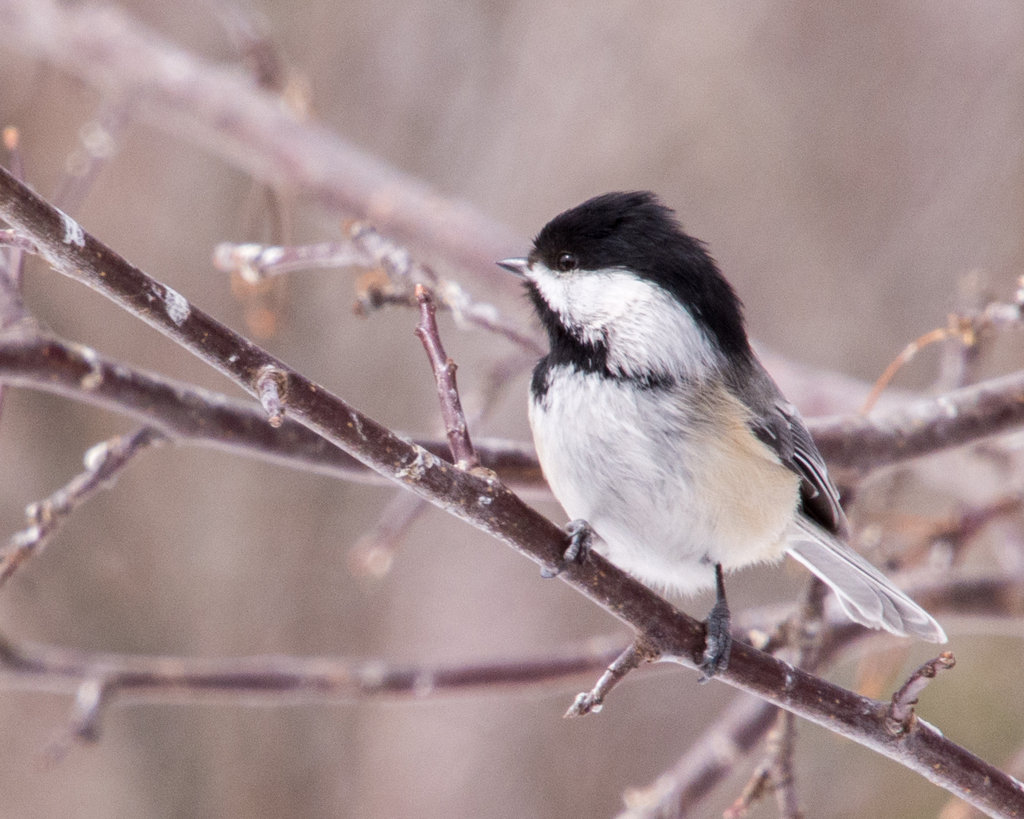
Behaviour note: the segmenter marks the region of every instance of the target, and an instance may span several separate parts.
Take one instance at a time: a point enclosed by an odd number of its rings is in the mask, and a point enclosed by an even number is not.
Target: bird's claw
[[[554,569],[542,568],[541,573],[543,578],[552,578],[557,576],[571,563],[583,564],[590,555],[594,534],[593,530],[587,521],[582,519],[577,519],[570,522],[565,526],[565,530],[569,537],[569,543]]]
[[[732,643],[732,639],[730,629],[731,619],[728,607],[723,598],[717,602],[710,611],[706,623],[706,634],[705,647],[702,660],[698,667],[703,674],[698,682],[705,683],[726,670],[728,666]]]

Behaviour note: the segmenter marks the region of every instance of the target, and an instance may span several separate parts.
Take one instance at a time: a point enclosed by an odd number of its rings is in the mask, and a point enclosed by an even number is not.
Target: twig
[[[780,815],[786,819],[800,819],[802,815],[797,798],[793,768],[796,731],[795,721],[791,712],[779,712],[774,728],[768,736],[766,756],[756,768],[738,798],[725,813],[726,819],[738,819],[745,816],[750,807],[771,792],[775,793]],[[820,579],[813,577],[809,582],[803,603],[797,613],[782,623],[766,644],[778,650],[789,647],[795,651],[795,665],[812,671],[819,666],[822,656],[824,605],[827,587]]]
[[[415,293],[415,285],[427,285],[438,302],[451,312],[458,326],[471,325],[504,337],[535,356],[543,356],[546,351],[534,334],[518,326],[502,315],[494,305],[474,300],[459,283],[442,278],[429,266],[414,259],[408,250],[385,237],[367,222],[351,223],[348,231],[352,242],[371,257],[387,273],[390,289],[378,295],[383,300],[418,302]]]
[[[955,660],[952,652],[946,651],[917,669],[900,689],[894,694],[886,716],[887,728],[895,735],[904,734],[911,730],[914,716],[913,706],[917,704],[919,695],[940,670],[954,668]]]
[[[420,308],[420,319],[415,332],[423,345],[433,370],[448,441],[455,465],[464,470],[470,470],[479,466],[480,461],[472,445],[456,382],[456,365],[444,350],[436,320],[436,309],[428,291],[423,285],[417,285],[415,292]]]
[[[1024,422],[1024,373],[1015,373],[950,392],[934,399],[918,400],[906,406],[867,416],[851,415],[827,419],[809,419],[808,426],[821,453],[832,469],[843,469],[858,473],[980,441],[988,437],[1020,427]]]
[[[980,339],[997,329],[1012,326],[1019,326],[1024,305],[1024,280],[1021,281],[1014,304],[990,303],[981,310],[961,315],[951,313],[947,319],[947,325],[930,331],[908,344],[886,369],[876,382],[860,410],[862,414],[868,413],[899,370],[913,359],[921,349],[943,340],[957,339],[964,348],[974,347]]]
[[[213,262],[218,271],[238,273],[243,280],[250,284],[257,284],[269,277],[282,275],[299,270],[356,266],[361,267],[372,267],[375,263],[373,257],[358,248],[351,242],[328,242],[311,245],[289,246],[270,246],[252,243],[243,244],[221,243],[214,249]]]
[[[502,336],[535,356],[544,355],[544,349],[536,337],[501,314],[494,305],[476,300],[458,283],[441,278],[428,266],[413,259],[409,251],[388,240],[365,222],[353,222],[348,227],[349,240],[298,246],[274,246],[222,243],[214,250],[214,266],[225,272],[235,272],[252,285],[266,279],[303,269],[347,267],[368,268],[372,272],[357,281],[357,310],[363,314],[392,303],[411,307],[419,306],[414,287],[421,284],[428,286],[440,306],[451,311],[456,322],[461,327],[472,326]]]
[[[792,768],[792,760],[795,738],[795,716],[788,712],[780,712],[768,739],[769,753],[765,760],[757,767],[738,798],[723,814],[724,819],[741,819],[746,816],[750,808],[770,793],[775,793],[780,815],[784,819],[802,819],[803,814],[798,805]]]
[[[34,253],[36,250],[34,243],[29,239],[19,234],[15,231],[3,228],[0,232],[0,245],[9,248],[30,253]]]
[[[388,430],[188,303],[184,297],[138,270],[0,169],[0,217],[32,238],[49,264],[61,273],[89,285],[169,337],[252,393],[259,371],[270,365],[288,373],[287,409],[290,416],[377,470],[461,519],[493,535],[551,571],[558,566],[566,545],[566,534],[493,479],[454,468]],[[895,760],[994,815],[1024,811],[1024,798],[1018,782],[961,748],[919,719],[906,734],[896,738],[886,731],[878,703],[845,690],[740,643],[733,646],[729,669],[716,679],[755,694]],[[674,609],[666,601],[595,553],[582,563],[566,566],[559,577],[645,637],[666,659],[694,668],[700,663],[704,647],[704,625]]]
[[[769,703],[752,697],[740,695],[730,704],[678,762],[648,788],[631,790],[624,794],[626,809],[618,819],[674,819],[688,815],[689,811],[698,804],[733,770],[737,762],[752,751],[775,722],[779,709]]]
[[[350,572],[355,576],[381,578],[391,570],[398,544],[430,505],[422,499],[405,491],[398,490],[382,511],[374,527],[358,539],[348,552],[347,563]]]
[[[428,508],[428,502],[402,490],[397,490],[395,495],[383,509],[374,527],[362,536],[350,549],[347,558],[349,569],[354,575],[380,578],[389,572],[399,546],[414,523]],[[524,360],[521,356],[515,355],[500,360],[490,368],[479,402],[480,409],[474,414],[471,424],[475,427],[486,419],[495,407],[502,391],[524,368],[532,364],[532,360]],[[485,447],[484,454],[487,468],[489,452]],[[474,446],[479,457],[480,447]],[[508,478],[507,473],[499,477]]]
[[[163,441],[163,435],[152,427],[144,427],[131,435],[115,437],[90,448],[83,458],[85,470],[45,500],[31,504],[25,509],[29,526],[12,537],[8,548],[0,558],[0,588],[4,585],[23,563],[43,550],[58,529],[72,512],[99,491],[110,487],[118,475],[138,453]]]
[[[616,658],[590,691],[580,693],[564,715],[566,718],[582,716],[592,713],[598,713],[602,709],[605,697],[625,678],[628,673],[643,664],[654,661],[659,656],[657,650],[644,642],[643,638],[639,637]]]

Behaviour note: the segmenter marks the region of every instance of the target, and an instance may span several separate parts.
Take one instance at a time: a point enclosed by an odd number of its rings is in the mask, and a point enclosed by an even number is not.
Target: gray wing
[[[848,523],[840,502],[839,492],[829,477],[825,463],[819,452],[796,407],[787,401],[775,383],[757,360],[752,359],[749,370],[739,372],[731,379],[730,388],[754,413],[750,426],[757,437],[777,454],[782,463],[801,478],[801,500],[804,513],[825,529],[841,537],[848,535]]]
[[[846,614],[854,621],[872,628],[882,628],[899,635],[911,634],[933,642],[946,643],[946,636],[940,625],[925,611],[902,592],[880,571],[843,542],[848,534],[848,524],[840,503],[839,493],[829,477],[826,466],[797,409],[784,399],[777,385],[755,359],[750,371],[735,373],[730,387],[753,412],[751,427],[759,439],[773,450],[784,465],[801,477],[801,514],[797,515],[787,550],[790,555],[831,587]]]

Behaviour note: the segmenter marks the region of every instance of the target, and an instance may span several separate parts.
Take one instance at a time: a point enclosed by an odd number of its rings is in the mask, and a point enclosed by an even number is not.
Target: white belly
[[[596,548],[612,562],[652,587],[689,593],[713,586],[716,562],[728,570],[781,557],[799,498],[799,480],[745,425],[742,405],[723,388],[705,390],[685,401],[671,390],[643,390],[592,374],[568,373],[555,369],[550,374],[549,388],[541,401],[531,400],[530,419],[540,462],[550,486],[570,518],[587,520],[601,539]]]

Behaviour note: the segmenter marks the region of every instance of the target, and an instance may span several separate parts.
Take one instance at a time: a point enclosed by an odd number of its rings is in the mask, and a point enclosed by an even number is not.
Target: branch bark
[[[34,241],[41,254],[56,270],[91,287],[168,336],[255,396],[258,376],[267,367],[279,368],[284,378],[283,401],[290,416],[377,471],[461,519],[485,531],[550,570],[556,569],[567,546],[565,533],[529,507],[496,480],[464,472],[391,432],[192,305],[181,295],[135,268],[8,174],[0,170],[0,216]],[[759,696],[895,760],[992,815],[1007,816],[1024,811],[1024,791],[1021,784],[945,738],[941,733],[919,719],[906,733],[894,738],[885,728],[885,704],[856,695],[743,644],[735,644],[723,682]],[[596,554],[582,564],[567,565],[558,577],[640,633],[662,657],[695,668],[704,650],[704,627]]]

